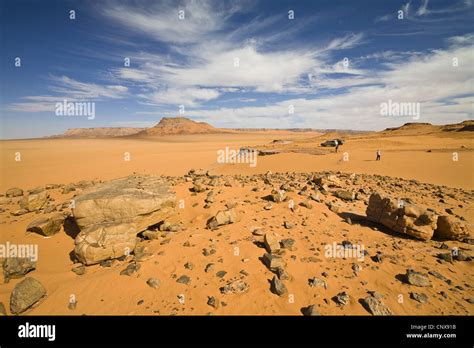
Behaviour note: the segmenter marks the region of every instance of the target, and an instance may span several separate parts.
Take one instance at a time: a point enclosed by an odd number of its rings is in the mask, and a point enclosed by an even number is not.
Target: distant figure
[[[381,154],[380,150],[377,150],[376,155],[376,161],[382,160],[381,159]]]
[[[338,140],[335,140],[335,151],[337,154],[338,150],[339,144]]]

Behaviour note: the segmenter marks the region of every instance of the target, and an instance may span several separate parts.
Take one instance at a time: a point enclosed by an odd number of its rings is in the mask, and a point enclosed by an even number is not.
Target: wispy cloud
[[[54,111],[56,103],[61,102],[65,99],[69,101],[94,101],[112,99],[120,99],[128,96],[128,88],[121,85],[101,85],[93,83],[87,83],[81,82],[66,76],[60,76],[50,75],[48,79],[50,83],[50,91],[56,93],[57,95],[26,96],[21,98],[23,101],[9,104],[5,109],[9,111],[26,112],[39,112]]]

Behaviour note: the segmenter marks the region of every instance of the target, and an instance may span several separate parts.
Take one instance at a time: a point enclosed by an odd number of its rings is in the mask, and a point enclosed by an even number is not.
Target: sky
[[[453,123],[474,118],[474,0],[431,1],[426,0],[342,1],[333,0],[283,1],[274,0],[210,1],[108,1],[0,0],[1,43],[0,66],[0,139],[39,137],[63,133],[67,128],[88,127],[147,127],[155,125],[163,117],[181,116],[227,128],[297,128],[379,130],[408,122]],[[58,102],[94,104],[94,118],[78,115],[58,116]],[[380,105],[390,103],[394,105],[419,105],[420,114],[382,114]]]

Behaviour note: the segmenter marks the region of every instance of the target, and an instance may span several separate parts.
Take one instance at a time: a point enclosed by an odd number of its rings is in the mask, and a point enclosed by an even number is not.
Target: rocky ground
[[[214,175],[197,170],[192,170],[183,177],[132,176],[107,182],[83,181],[66,185],[47,185],[29,190],[10,188],[0,198],[2,244],[38,243],[39,260],[11,256],[2,258],[4,281],[0,295],[0,312],[7,314],[185,314],[396,315],[472,315],[474,302],[472,256],[473,191],[446,187],[383,176],[334,172],[265,174],[248,176]]]

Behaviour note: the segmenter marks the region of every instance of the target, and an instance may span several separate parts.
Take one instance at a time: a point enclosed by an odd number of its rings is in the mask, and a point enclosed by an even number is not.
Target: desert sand
[[[85,274],[79,276],[70,270],[77,265],[73,260],[74,236],[63,230],[50,237],[25,232],[29,222],[41,216],[51,216],[58,212],[32,212],[15,216],[21,196],[1,205],[0,243],[38,244],[39,254],[36,269],[26,275],[40,280],[48,295],[22,314],[71,315],[93,314],[188,315],[300,315],[305,307],[313,305],[321,315],[371,315],[359,301],[374,290],[392,313],[398,315],[440,314],[445,315],[472,315],[474,311],[473,270],[472,261],[443,262],[437,255],[445,248],[457,248],[471,256],[472,244],[460,241],[418,240],[363,222],[370,192],[381,192],[397,199],[407,199],[420,206],[442,213],[447,209],[471,227],[474,221],[473,198],[474,178],[474,137],[472,132],[446,132],[422,129],[405,129],[401,131],[345,135],[345,144],[335,153],[334,148],[322,148],[318,144],[334,135],[282,131],[243,132],[133,136],[114,138],[77,139],[63,138],[0,141],[0,193],[17,186],[25,191],[50,184],[60,185],[47,189],[51,200],[60,205],[93,188],[98,182],[134,175],[170,175],[177,200],[186,202],[185,209],[177,209],[173,220],[181,224],[179,232],[162,232],[157,239],[138,241],[151,255],[132,276],[120,275],[134,256],[108,264],[87,266]],[[295,247],[282,253],[290,279],[285,281],[287,292],[281,296],[272,293],[270,282],[275,274],[259,259],[266,253],[260,229],[280,240],[292,237]],[[320,176],[329,171],[346,183],[342,188],[356,191],[363,187],[369,190],[358,199],[347,201],[334,197],[334,192],[325,192],[321,201],[311,201],[311,209],[298,204],[309,199],[300,192],[310,175]],[[226,147],[237,149],[243,147],[277,150],[276,154],[259,157],[256,168],[245,164],[218,164],[215,152]],[[363,261],[324,257],[324,245],[346,241],[363,245],[369,254]],[[206,221],[230,202],[234,202],[238,221],[212,230],[206,229]],[[408,268],[425,273],[436,271],[449,280],[429,276],[431,287],[415,287],[401,280]],[[192,167],[219,177],[219,184],[211,185],[206,181],[206,191],[192,192],[194,176],[183,179]],[[286,192],[297,208],[291,209],[287,202],[273,203],[270,211],[265,209],[269,202],[265,197],[284,183],[295,186]],[[250,289],[244,294],[222,294],[219,289],[234,279],[243,279]],[[21,278],[1,285],[0,299],[9,313],[10,294]],[[345,306],[332,298],[345,291],[351,300]],[[413,292],[427,294],[426,304],[410,298]],[[308,286],[313,277],[324,280],[327,286]],[[156,290],[146,283],[149,278],[159,278],[160,285]],[[205,201],[208,191],[214,191],[214,199],[207,207]],[[188,285],[175,281],[184,274],[190,277]],[[78,301],[74,309],[67,308],[72,295]],[[75,191],[65,192],[64,185],[74,183]],[[382,161],[375,161],[375,151],[382,151]],[[335,203],[341,204],[342,212],[330,208]],[[220,304],[214,306],[208,305],[210,296]],[[342,213],[351,213],[354,219],[348,221]],[[264,184],[264,174],[268,172],[270,184]],[[383,256],[380,262],[371,258],[378,253]],[[271,143],[276,139],[288,141],[281,143]],[[63,212],[70,215],[70,209],[64,207]],[[22,161],[14,161],[18,152]],[[204,249],[216,251],[209,255]],[[442,200],[436,194],[442,191]]]

